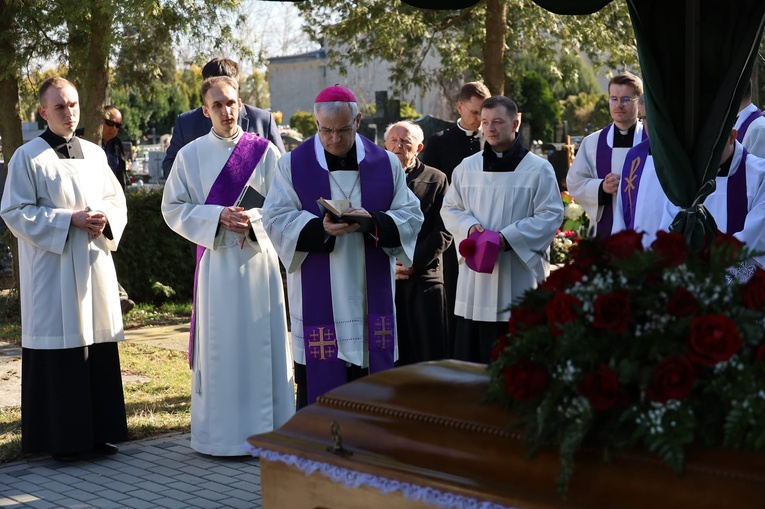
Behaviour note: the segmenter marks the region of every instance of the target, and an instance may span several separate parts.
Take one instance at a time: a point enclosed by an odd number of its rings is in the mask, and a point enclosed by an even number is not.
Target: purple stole
[[[748,204],[746,170],[746,160],[748,153],[744,147],[741,161],[737,170],[733,175],[728,177],[727,196],[727,226],[726,233],[730,235],[737,233],[743,229],[746,216],[748,212]]]
[[[634,229],[635,209],[639,186],[643,171],[650,149],[650,142],[646,139],[628,151],[622,171],[622,181],[624,184],[620,189],[622,201],[622,212],[625,225],[625,229]]]
[[[608,145],[607,140],[609,133],[615,124],[611,123],[602,130],[598,138],[598,142],[596,152],[596,168],[597,174],[600,179],[604,179],[612,170],[612,156],[613,148]],[[604,209],[600,219],[597,224],[597,236],[602,237],[610,235],[613,227],[613,205],[604,205]],[[647,139],[647,133],[643,129],[642,136],[643,140]]]
[[[268,140],[248,132],[244,132],[212,186],[206,199],[205,205],[212,205],[233,206],[255,170],[258,163],[263,156],[268,146]],[[195,331],[196,301],[199,265],[206,248],[197,244],[194,278],[192,312],[190,323],[190,334],[188,355],[189,359],[189,366],[193,369]]]
[[[314,403],[319,396],[347,381],[346,363],[338,357],[338,346],[332,302],[332,293],[330,273],[330,253],[310,252],[302,264],[301,271],[304,345],[306,361],[308,404]],[[367,324],[370,374],[392,368],[394,363],[394,337],[395,331],[393,291],[391,281],[390,257],[375,242],[371,236],[365,234],[365,256],[367,300]],[[320,166],[315,156],[314,137],[310,137],[291,153],[291,174],[294,187],[304,209],[322,218],[316,199],[321,197],[332,198],[328,171]],[[362,206],[370,211],[389,210],[393,199],[394,184],[387,152],[361,136],[366,156],[359,164]]]
[[[742,144],[746,133],[751,123],[755,120],[764,114],[758,110],[751,113],[745,120],[740,127],[737,133],[737,140]]]

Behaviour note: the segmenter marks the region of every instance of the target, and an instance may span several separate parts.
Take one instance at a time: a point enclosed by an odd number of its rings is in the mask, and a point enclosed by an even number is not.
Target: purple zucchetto
[[[333,86],[327,87],[318,94],[315,100],[316,103],[325,102],[356,102],[354,94],[349,90],[337,84]]]

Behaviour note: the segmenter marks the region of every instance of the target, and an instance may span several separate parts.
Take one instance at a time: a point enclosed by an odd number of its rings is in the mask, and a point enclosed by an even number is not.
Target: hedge
[[[176,292],[172,300],[185,301],[191,300],[192,295],[194,264],[195,266],[193,244],[172,231],[165,223],[161,213],[162,189],[129,189],[126,194],[128,214],[128,224],[114,256],[115,263],[119,282],[127,291],[131,299],[137,302],[156,302],[168,299],[163,295],[159,297],[152,288],[157,282],[170,287]]]

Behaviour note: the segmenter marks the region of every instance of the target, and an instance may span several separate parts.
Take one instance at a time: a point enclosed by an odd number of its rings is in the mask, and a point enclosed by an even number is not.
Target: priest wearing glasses
[[[355,378],[393,367],[397,352],[394,293],[396,260],[409,267],[413,263],[416,240],[423,221],[418,198],[407,188],[406,176],[397,157],[357,133],[361,117],[354,93],[336,84],[321,91],[315,99],[314,110],[318,133],[279,160],[277,174],[265,202],[264,225],[287,271],[287,275],[298,409],[313,402],[324,393]],[[371,216],[360,222],[325,214],[317,202],[320,198],[335,200],[353,209],[365,209]]]
[[[612,77],[609,83],[609,110],[613,121],[601,130],[589,135],[583,140],[566,178],[566,183],[569,193],[587,212],[598,236],[607,236],[612,233],[613,221],[617,203],[616,195],[618,191],[623,163],[629,149],[638,144],[645,139],[642,124],[638,122],[638,99],[643,93],[643,84],[640,78],[628,72]]]
[[[177,154],[164,189],[162,211],[165,221],[171,229],[198,246],[189,354],[192,370],[191,429],[191,447],[198,452],[215,456],[238,456],[247,454],[242,444],[253,434],[269,432],[281,426],[295,413],[291,358],[288,347],[285,302],[277,255],[263,228],[262,201],[272,182],[280,152],[268,139],[242,130],[237,121],[241,106],[237,81],[227,75],[207,78],[202,85],[203,114],[212,120],[212,128],[208,134],[185,145]]]

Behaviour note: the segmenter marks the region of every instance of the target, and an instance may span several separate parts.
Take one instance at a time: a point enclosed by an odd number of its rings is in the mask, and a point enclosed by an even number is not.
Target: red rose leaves
[[[720,362],[728,361],[742,347],[742,340],[734,321],[725,315],[705,315],[695,318],[692,322],[690,328],[690,335],[688,345],[688,357],[696,364],[706,366],[713,366]]]

